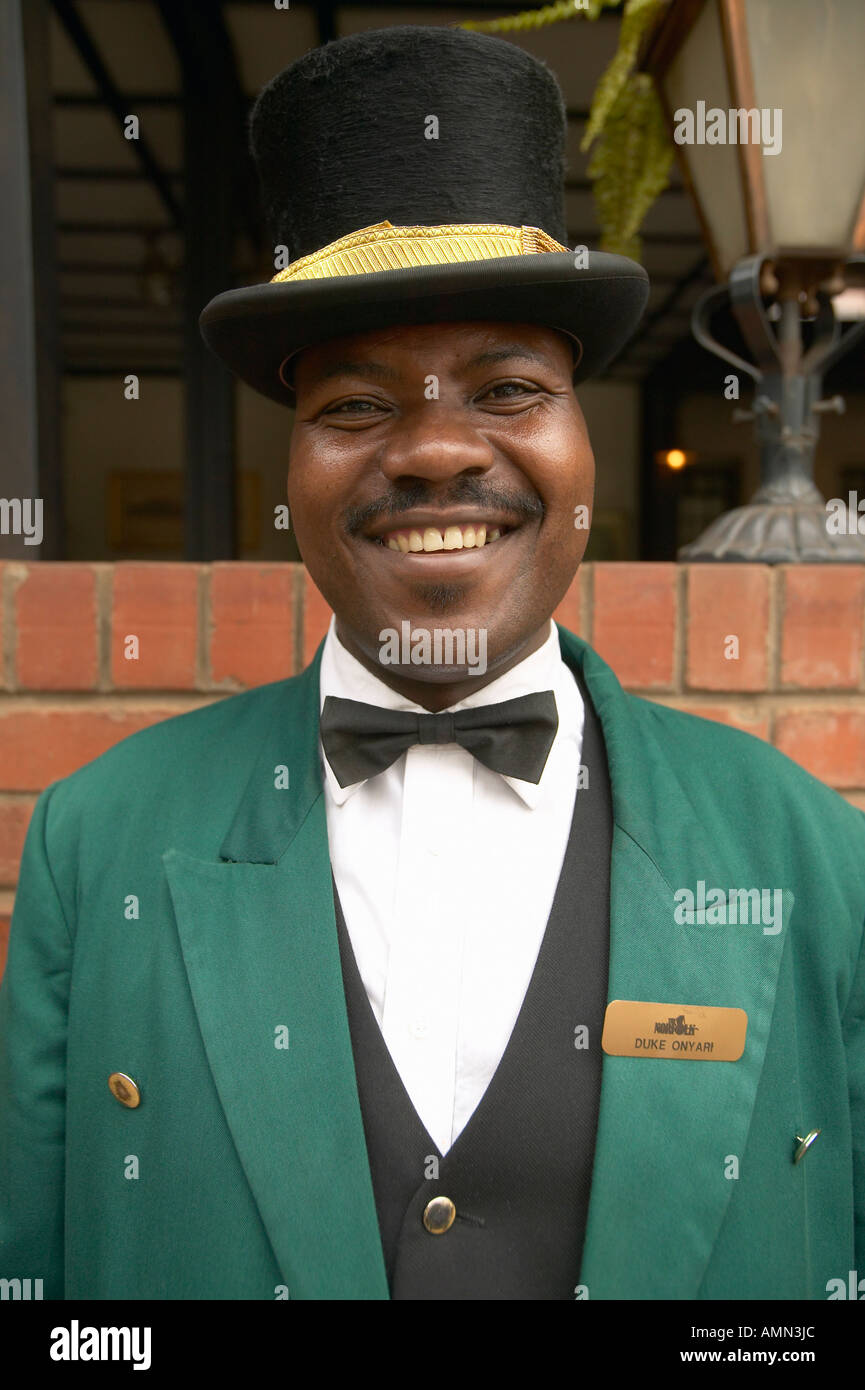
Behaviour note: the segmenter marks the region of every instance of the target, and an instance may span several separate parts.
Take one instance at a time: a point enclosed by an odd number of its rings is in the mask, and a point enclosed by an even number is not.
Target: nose
[[[425,401],[393,423],[379,460],[380,471],[391,481],[412,477],[425,479],[431,482],[445,482],[463,472],[488,470],[494,462],[494,452],[490,443],[459,408],[449,407],[438,401]]]

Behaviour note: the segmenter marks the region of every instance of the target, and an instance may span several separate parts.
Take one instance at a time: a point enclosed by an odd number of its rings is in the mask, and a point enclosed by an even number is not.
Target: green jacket
[[[317,740],[319,653],[307,671],[142,730],[43,793],[25,845],[0,1009],[0,1278],[42,1278],[45,1298],[269,1299],[384,1299],[388,1296],[342,988]],[[827,1298],[827,1282],[865,1268],[865,815],[756,737],[625,694],[612,672],[586,643],[560,628],[562,655],[583,676],[603,726],[614,798],[609,999],[737,1007],[748,1015],[746,1050],[738,1062],[605,1055],[592,1191],[580,1281],[590,1299]],[[782,927],[678,924],[674,892],[707,887],[782,889]],[[137,1109],[120,1104],[106,1084],[114,1071],[131,1075],[141,1092]],[[816,1128],[821,1135],[799,1163],[792,1162],[797,1138]]]

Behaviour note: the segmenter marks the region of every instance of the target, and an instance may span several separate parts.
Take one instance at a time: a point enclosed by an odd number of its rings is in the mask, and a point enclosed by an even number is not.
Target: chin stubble
[[[444,613],[465,598],[466,586],[462,584],[446,583],[423,583],[417,582],[411,585],[413,596],[433,613]]]

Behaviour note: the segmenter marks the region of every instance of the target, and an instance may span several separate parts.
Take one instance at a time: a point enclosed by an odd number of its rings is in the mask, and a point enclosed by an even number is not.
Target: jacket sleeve
[[[855,1268],[865,1277],[865,934],[863,941],[853,985],[844,1015],[843,1030],[847,1060],[852,1136],[854,1197],[855,1247]]]
[[[49,856],[47,829],[54,783],[38,799],[26,837],[11,926],[7,964],[0,991],[0,1278],[42,1280],[42,1298],[64,1298],[64,1181],[67,1019],[72,959],[72,940]]]

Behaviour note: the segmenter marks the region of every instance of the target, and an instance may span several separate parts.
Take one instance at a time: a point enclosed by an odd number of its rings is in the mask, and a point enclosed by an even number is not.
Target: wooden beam
[[[97,87],[104,103],[114,116],[122,133],[128,115],[133,114],[128,97],[123,96],[115,84],[94,41],[71,0],[52,0],[54,9],[67,34]],[[180,205],[150,146],[145,133],[139,132],[139,139],[128,141],[145,174],[156,190],[173,223],[179,225],[182,219]]]
[[[338,36],[336,17],[336,6],[332,0],[322,0],[316,7],[316,14],[318,34],[318,44],[322,47],[325,43],[335,40]]]
[[[659,246],[663,248],[696,248],[704,244],[701,236],[697,233],[655,233],[641,232],[640,238],[644,246]],[[569,231],[569,240],[572,245],[581,244],[591,246],[600,239],[600,228],[595,228]]]
[[[173,233],[177,230],[174,226],[163,222],[118,220],[114,221],[101,220],[94,222],[76,219],[58,221],[56,230],[61,234],[74,234],[107,236],[128,235],[144,238],[149,236]]]
[[[629,356],[635,347],[647,338],[658,323],[665,319],[686,291],[697,282],[708,279],[710,274],[710,262],[708,256],[703,256],[691,269],[680,278],[658,306],[645,316],[639,329],[614,360],[618,362]]]
[[[244,177],[245,102],[219,0],[188,0],[179,8],[173,0],[157,0],[157,9],[178,56],[183,76],[185,207],[184,306],[184,371],[186,391],[185,524],[185,558],[198,561],[228,560],[237,557],[237,504],[234,447],[235,421],[235,382],[229,372],[204,344],[197,322],[202,309],[213,296],[231,287],[237,188]]]
[[[544,8],[549,4],[549,0],[543,0],[539,3],[503,3],[499,0],[449,0],[447,10],[461,13],[465,12],[473,18],[478,18],[478,11],[490,9],[490,20],[519,14],[526,11]],[[380,0],[375,6],[376,10],[407,10],[406,0]],[[343,10],[359,9],[369,11],[370,7],[368,0],[339,0],[338,9]],[[410,9],[441,11],[442,7],[440,0],[415,0]],[[234,7],[273,7],[273,0],[232,0]],[[596,21],[584,21],[595,23],[621,21],[621,10],[602,10]],[[312,4],[304,4],[302,0],[295,7],[300,10],[313,8]]]
[[[141,169],[128,169],[92,166],[59,166],[56,170],[56,179],[74,181],[87,180],[113,182],[146,182],[146,176]],[[183,181],[183,171],[163,171],[163,177],[169,181]]]
[[[52,122],[47,11],[45,0],[0,0],[0,125],[5,133],[0,143],[0,414],[3,424],[2,495],[19,501],[18,534],[0,534],[0,556],[31,560],[64,558],[63,492],[59,445],[59,363],[53,206],[51,138]],[[31,544],[20,523],[26,512],[33,523],[42,516],[42,544]]]
[[[676,442],[675,430],[682,387],[680,379],[655,367],[645,377],[641,392],[641,450],[638,495],[638,512],[640,519],[640,559],[648,561],[676,560],[676,509],[675,474],[663,471],[656,462],[656,453],[674,446]]]
[[[566,178],[564,184],[565,192],[593,192],[593,181],[588,178],[578,178]],[[686,191],[683,184],[677,183],[666,186],[659,196],[659,200],[666,197],[683,195]]]
[[[125,92],[125,99],[129,104],[130,110],[134,111],[140,108],[166,106],[178,108],[182,100],[180,94],[170,93]],[[71,109],[79,108],[84,109],[103,108],[105,104],[104,96],[100,93],[85,93],[61,92],[54,95],[54,105]]]

